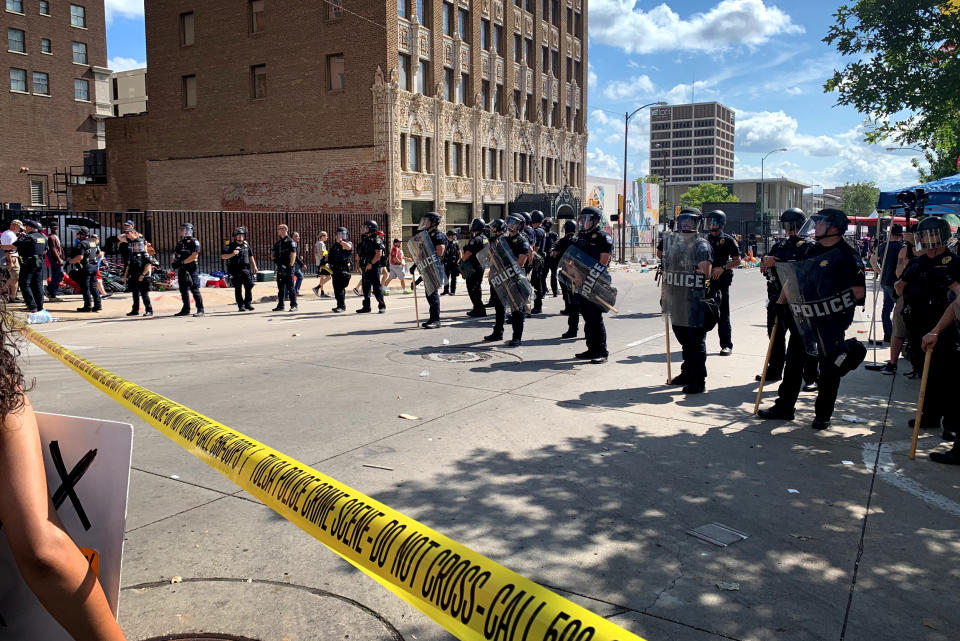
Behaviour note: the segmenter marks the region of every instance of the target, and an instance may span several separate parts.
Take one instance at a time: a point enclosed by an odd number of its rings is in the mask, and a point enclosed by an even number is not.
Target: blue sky
[[[862,143],[863,117],[852,108],[835,106],[836,94],[824,94],[822,84],[843,61],[823,40],[839,2],[782,0],[662,0],[589,0],[589,35],[588,174],[613,177],[621,176],[623,157],[623,113],[648,102],[663,100],[672,103],[689,102],[693,92],[697,101],[716,100],[736,110],[735,178],[759,178],[761,156],[770,150],[785,146],[789,151],[771,155],[765,162],[765,176],[784,176],[828,188],[861,180],[873,180],[886,189],[916,183],[916,171],[910,166],[911,151],[885,152],[885,146]],[[109,66],[116,70],[143,66],[145,59],[142,0],[106,0]],[[631,119],[628,171],[633,177],[647,172],[649,164],[649,122],[646,110]]]

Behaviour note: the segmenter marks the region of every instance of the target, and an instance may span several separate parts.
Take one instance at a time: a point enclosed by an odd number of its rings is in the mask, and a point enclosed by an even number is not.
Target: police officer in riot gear
[[[152,282],[152,270],[157,264],[147,251],[145,239],[134,230],[130,229],[123,234],[127,237],[125,244],[127,248],[124,275],[124,279],[132,296],[132,309],[126,316],[138,316],[140,312],[141,299],[145,309],[143,317],[153,317],[153,311],[149,293]]]
[[[278,291],[278,303],[272,311],[284,311],[284,303],[288,296],[290,301],[290,311],[298,311],[296,291],[293,279],[293,274],[298,251],[297,243],[289,235],[289,227],[285,224],[280,224],[277,229],[278,239],[273,246],[272,252],[275,266]]]
[[[561,279],[560,286],[563,297],[564,306],[560,313],[568,316],[568,329],[560,338],[576,338],[579,325],[579,312],[575,307],[572,293],[565,281]],[[564,236],[558,240],[551,253],[551,258],[555,268],[559,265],[559,261],[568,247],[574,243],[577,230],[577,223],[572,220],[565,220],[563,228]]]
[[[530,222],[529,226],[533,233],[534,240],[531,246],[532,252],[532,263],[531,280],[535,293],[535,298],[531,314],[542,314],[542,302],[544,295],[544,274],[545,270],[544,253],[546,242],[546,232],[543,228],[544,214],[540,211],[534,211],[530,214]]]
[[[463,250],[461,263],[469,263],[473,269],[471,277],[466,278],[467,291],[473,307],[466,315],[472,317],[484,317],[486,313],[483,303],[481,289],[483,273],[483,268],[477,256],[489,243],[485,233],[485,222],[480,218],[474,218],[470,225],[471,237]]]
[[[455,295],[457,276],[460,274],[459,267],[462,252],[458,242],[457,233],[453,230],[446,231],[447,245],[442,261],[444,269],[445,279],[444,289],[440,295]]]
[[[709,233],[707,239],[711,246],[713,255],[710,282],[710,295],[718,302],[720,315],[717,326],[722,356],[730,355],[733,349],[729,294],[733,278],[733,270],[741,264],[739,248],[735,238],[724,232],[726,216],[722,210],[715,210],[708,213],[705,218],[705,228]]]
[[[836,209],[824,209],[811,217],[815,224],[815,243],[808,243],[800,260],[817,270],[804,277],[827,284],[838,293],[828,301],[818,301],[822,313],[813,311],[817,316],[811,320],[821,324],[823,335],[829,329],[833,335],[842,335],[852,322],[855,308],[846,300],[861,306],[865,299],[865,269],[859,254],[842,239],[850,222],[844,212]],[[803,309],[798,310],[792,310],[790,318],[790,334],[783,377],[774,406],[760,410],[757,415],[764,419],[793,420],[796,401],[800,392],[806,361],[810,358],[818,359],[819,366],[819,380],[814,419],[811,426],[815,431],[829,428],[841,378],[845,373],[836,363],[846,361],[847,354],[826,354],[821,347],[817,356],[808,355],[796,313],[804,314],[803,323],[811,322]],[[837,259],[816,260],[834,249]],[[787,303],[786,291],[780,294],[779,303]]]
[[[348,230],[344,227],[338,227],[334,234],[334,239],[328,250],[328,263],[332,271],[332,282],[336,301],[336,305],[331,311],[338,313],[346,312],[345,301],[345,292],[350,280],[354,265],[353,245],[348,239]]]
[[[43,276],[44,256],[47,250],[47,238],[40,231],[40,224],[32,220],[23,220],[24,232],[10,245],[2,246],[6,251],[17,251],[21,262],[19,276],[19,284],[28,312],[36,312],[44,309],[44,302],[42,282]],[[96,303],[97,312],[100,308],[99,292],[97,292]],[[94,289],[96,292],[96,285],[94,281]]]
[[[443,233],[439,230],[440,216],[437,212],[427,212],[420,221],[420,231],[427,231],[438,257],[442,262],[447,243],[447,241]],[[434,291],[433,293],[426,296],[429,307],[429,316],[428,320],[422,323],[422,327],[429,329],[440,328],[440,316],[439,291]]]
[[[938,331],[935,327],[951,304],[953,290],[960,292],[957,281],[960,276],[959,258],[948,250],[947,245],[951,235],[950,224],[941,217],[929,216],[918,223],[914,236],[917,254],[905,267],[894,289],[904,298],[903,316],[908,334],[907,348],[915,362],[923,362],[923,343],[934,343],[924,403],[921,429],[943,429],[943,440],[953,441],[960,430],[960,418],[951,400],[956,374],[960,367],[960,354],[957,350],[957,325],[952,324]],[[937,332],[938,338],[931,342],[926,335],[933,331]]]
[[[254,277],[258,271],[255,259],[252,254],[252,249],[245,237],[248,230],[244,227],[239,227],[234,230],[232,239],[227,243],[221,256],[222,259],[227,261],[227,267],[235,292],[235,301],[240,312],[253,311],[252,300],[252,290],[254,286]]]
[[[785,305],[778,303],[782,289],[782,284],[776,274],[776,263],[782,261],[794,261],[801,260],[808,247],[809,241],[798,235],[806,220],[804,212],[798,208],[791,208],[784,211],[780,217],[781,228],[786,235],[778,240],[761,260],[760,266],[761,274],[766,277],[768,301],[767,306],[767,332],[770,337],[776,321],[776,335],[772,336],[773,346],[767,367],[766,382],[781,381],[786,355],[786,334],[790,321],[790,312]],[[804,379],[808,387],[816,381],[817,365],[816,359],[808,359]],[[758,373],[755,380],[760,381],[761,377]]]
[[[499,219],[490,224],[499,223],[498,229],[506,228],[506,243],[517,262],[517,266],[523,269],[528,261],[530,250],[526,235],[521,233],[522,216],[516,212],[508,216],[505,223]],[[502,340],[505,320],[505,305],[491,285],[492,296],[495,309],[495,322],[493,333],[482,339],[488,342]],[[521,345],[525,315],[523,311],[514,309],[511,313],[512,337],[508,345],[515,347]],[[500,242],[499,238],[490,241],[494,243]]]
[[[97,282],[97,261],[100,251],[96,241],[91,238],[87,227],[80,227],[74,245],[71,249],[68,263],[73,267],[69,275],[80,287],[83,298],[83,307],[77,308],[78,312],[95,312],[101,310],[101,297]]]
[[[692,306],[688,311],[689,318],[685,320],[675,316],[672,320],[672,329],[682,347],[682,358],[681,373],[669,382],[673,385],[683,385],[682,391],[686,394],[699,394],[705,391],[706,370],[705,317],[706,304],[703,298],[705,294],[700,283],[679,295],[686,305]],[[693,236],[691,245],[683,251],[690,251],[689,261],[685,261],[693,271],[682,276],[694,275],[694,284],[701,277],[708,279],[713,268],[712,259],[712,252],[709,242],[698,236],[703,217],[698,208],[687,207],[682,209],[675,222],[676,233]],[[669,253],[680,250],[668,246],[665,258],[667,262],[666,269],[669,270],[672,259]],[[678,287],[679,285],[668,282],[670,275],[669,271],[664,277],[664,287]]]
[[[204,310],[199,281],[198,258],[201,247],[199,242],[193,235],[194,229],[192,223],[184,223],[180,228],[181,237],[174,250],[174,259],[172,265],[177,274],[179,289],[182,301],[182,309],[174,316],[186,316],[191,314],[190,301],[190,295],[192,294],[196,309],[195,317],[204,317]]]
[[[545,219],[542,226],[545,231],[545,240],[543,252],[544,260],[544,267],[542,274],[541,288],[545,296],[547,291],[547,279],[548,273],[550,278],[550,287],[553,297],[558,297],[557,263],[553,258],[553,250],[559,238],[558,233],[553,230],[553,221],[550,219]]]
[[[386,308],[380,282],[379,265],[385,250],[383,243],[378,235],[379,229],[378,225],[373,219],[364,223],[365,230],[361,237],[358,248],[358,260],[361,272],[363,299],[362,307],[355,313],[368,313],[372,312],[370,299],[371,289],[378,303],[378,313],[384,313]]]
[[[580,231],[573,245],[593,258],[603,267],[603,276],[610,260],[613,246],[613,239],[601,229],[602,213],[595,207],[587,206],[580,213]],[[605,328],[603,318],[604,309],[577,293],[573,295],[576,300],[575,307],[583,318],[587,350],[575,355],[580,359],[590,359],[593,364],[606,363],[608,356]]]

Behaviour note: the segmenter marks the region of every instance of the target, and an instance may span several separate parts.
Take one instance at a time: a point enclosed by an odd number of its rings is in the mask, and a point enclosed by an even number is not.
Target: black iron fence
[[[329,234],[328,247],[337,227],[346,227],[352,240],[359,239],[365,221],[374,219],[385,233],[389,235],[388,214],[292,212],[177,211],[105,212],[76,212],[59,210],[26,211],[2,209],[2,229],[7,229],[13,219],[36,219],[45,227],[54,221],[59,224],[59,235],[64,248],[73,246],[79,227],[85,226],[98,235],[107,258],[117,260],[119,248],[118,238],[126,220],[132,220],[138,230],[156,250],[162,266],[169,268],[172,261],[171,254],[180,237],[179,226],[187,222],[194,224],[194,235],[201,243],[200,270],[208,273],[225,269],[220,254],[236,227],[247,227],[247,240],[251,244],[258,267],[263,270],[273,270],[272,248],[277,239],[277,225],[286,222],[291,232],[299,232],[301,239],[301,255],[308,268],[315,264],[315,245],[322,230]],[[387,248],[391,239],[386,237]]]

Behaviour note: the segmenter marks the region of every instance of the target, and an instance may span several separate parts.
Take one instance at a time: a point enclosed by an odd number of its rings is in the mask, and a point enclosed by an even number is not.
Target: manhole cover
[[[483,352],[458,351],[452,352],[435,352],[421,355],[423,359],[436,362],[450,362],[457,363],[480,362],[490,360],[493,355]]]
[[[217,633],[188,633],[186,634],[175,634],[149,638],[143,641],[238,641],[256,641],[258,640],[247,637]]]

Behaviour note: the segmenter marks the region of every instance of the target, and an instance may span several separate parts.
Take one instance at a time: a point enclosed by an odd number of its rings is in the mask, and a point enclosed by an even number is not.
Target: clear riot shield
[[[834,272],[833,267],[843,264],[841,250],[835,249],[804,261],[778,262],[777,267],[778,275],[782,283],[785,296],[797,329],[808,354],[815,355],[831,356],[842,351],[847,326],[857,304],[850,277],[838,270]]]
[[[418,273],[423,280],[426,294],[430,295],[441,290],[445,279],[443,266],[428,232],[422,231],[411,238],[408,242],[407,247],[415,263]]]
[[[615,306],[617,294],[616,288],[612,285],[610,276],[605,267],[592,257],[571,244],[561,257],[558,264],[560,277],[571,290],[586,300],[606,310],[616,312]]]
[[[486,244],[475,256],[480,266],[480,275],[489,268],[490,260],[489,244]],[[473,260],[474,255],[469,259],[460,263],[460,270],[462,275],[466,279],[475,277],[476,264]]]
[[[488,253],[489,261],[489,281],[492,288],[504,306],[508,313],[515,311],[523,312],[526,305],[530,304],[534,295],[534,291],[522,268],[518,266],[517,262],[505,238],[494,241],[484,250]]]
[[[708,277],[697,270],[699,263],[711,260],[711,251],[708,243],[700,234],[672,232],[664,235],[663,254],[663,277],[662,310],[670,316],[672,324],[683,327],[703,327],[705,320],[704,300],[707,293]]]

